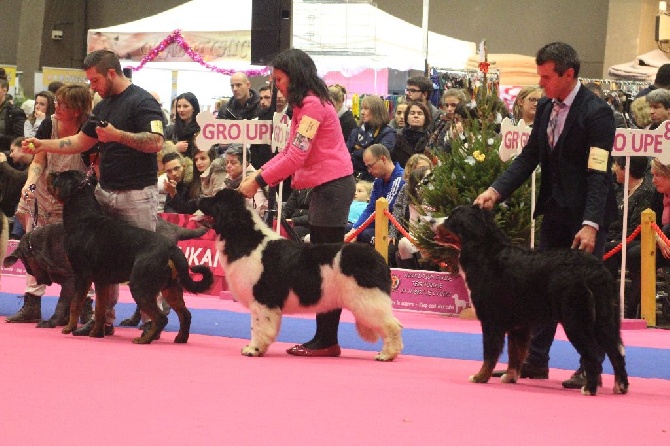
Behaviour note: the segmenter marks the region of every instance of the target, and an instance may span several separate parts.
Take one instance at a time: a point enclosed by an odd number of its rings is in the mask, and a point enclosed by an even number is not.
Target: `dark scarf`
[[[408,127],[403,128],[403,134],[406,140],[409,144],[414,150],[416,152],[422,151],[424,147],[418,147],[419,143],[426,135],[425,130],[415,130]]]

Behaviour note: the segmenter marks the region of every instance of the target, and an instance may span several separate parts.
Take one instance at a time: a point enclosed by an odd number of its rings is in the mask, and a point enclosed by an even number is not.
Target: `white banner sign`
[[[272,144],[272,121],[266,120],[227,120],[217,119],[209,112],[202,112],[197,115],[196,120],[200,126],[201,130],[200,134],[196,137],[196,145],[200,148],[208,148],[215,144],[228,144],[237,143],[245,145],[258,144]]]
[[[522,119],[516,127],[510,118],[505,118],[501,124],[501,144],[499,148],[499,156],[503,161],[507,161],[513,157],[521,153],[522,148],[526,145],[532,129]]]
[[[665,164],[670,164],[670,121],[665,121],[656,130],[617,128],[613,146],[611,156],[645,156],[658,158]],[[531,128],[527,126],[522,122],[515,126],[509,118],[505,118],[501,124],[501,144],[499,148],[499,155],[503,161],[507,161],[513,156],[519,154],[527,142],[530,135]]]

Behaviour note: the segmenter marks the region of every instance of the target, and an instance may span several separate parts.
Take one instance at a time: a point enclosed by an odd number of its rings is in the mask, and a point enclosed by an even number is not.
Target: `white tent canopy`
[[[368,3],[341,3],[294,0],[292,17],[293,35],[292,46],[307,51],[314,59],[320,72],[337,71],[347,74],[355,74],[367,68],[392,68],[400,70],[416,69],[423,70],[426,57],[422,49],[423,34],[421,28],[386,13]],[[194,0],[147,18],[105,28],[88,30],[88,51],[101,48],[111,49],[124,58],[139,61],[174,30],[181,30],[185,40],[208,62],[217,66],[235,69],[250,64],[251,14],[252,0],[239,0],[229,3],[218,0]],[[429,32],[428,64],[439,67],[464,68],[469,57],[475,53],[475,44]],[[177,45],[171,45],[156,58],[157,62],[187,62],[191,60]],[[177,69],[201,68],[181,66]]]

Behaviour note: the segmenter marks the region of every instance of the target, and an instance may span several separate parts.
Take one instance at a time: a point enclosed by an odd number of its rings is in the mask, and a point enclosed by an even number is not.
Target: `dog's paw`
[[[398,356],[396,355],[392,355],[381,352],[375,356],[375,361],[388,362],[392,361]]]
[[[628,384],[626,383],[616,382],[612,392],[615,394],[627,394],[628,392]]]
[[[469,377],[469,381],[473,383],[486,383],[488,382],[488,378],[486,378],[480,375],[481,374],[477,374]]]
[[[596,392],[598,391],[594,391],[592,392],[587,389],[585,385],[584,387],[581,388],[581,394],[587,396],[596,396]]]
[[[506,373],[501,376],[501,382],[504,383],[517,383],[518,379],[515,373]]]
[[[262,356],[262,352],[257,348],[249,346],[251,345],[246,345],[241,351],[242,355],[249,357],[257,357]]]

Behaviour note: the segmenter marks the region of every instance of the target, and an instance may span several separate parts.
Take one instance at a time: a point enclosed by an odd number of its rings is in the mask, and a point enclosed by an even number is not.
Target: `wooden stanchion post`
[[[657,274],[656,263],[656,234],[652,224],[656,222],[656,215],[654,211],[647,209],[641,214],[641,318],[647,321],[647,326],[656,326],[656,278]]]
[[[375,208],[375,248],[383,257],[388,262],[388,242],[389,244],[388,235],[389,219],[384,211],[389,209],[388,200],[382,196],[376,201]]]

